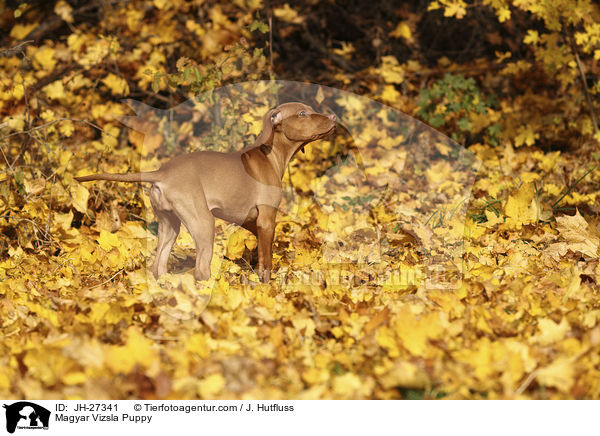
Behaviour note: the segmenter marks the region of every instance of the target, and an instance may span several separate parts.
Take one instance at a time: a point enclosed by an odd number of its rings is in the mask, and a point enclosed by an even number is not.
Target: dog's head
[[[336,126],[337,117],[334,114],[326,115],[316,112],[309,106],[299,102],[285,103],[269,111],[265,116],[263,120],[263,130],[257,141],[260,145],[272,146],[274,134],[279,133],[283,135],[289,143],[292,143],[296,150],[301,148],[308,143],[327,136],[333,132]]]

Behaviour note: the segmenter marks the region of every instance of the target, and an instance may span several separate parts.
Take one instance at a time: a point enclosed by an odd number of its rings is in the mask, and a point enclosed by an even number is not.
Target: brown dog
[[[252,147],[231,153],[202,151],[181,155],[166,163],[158,171],[123,174],[98,174],[75,178],[79,181],[102,180],[130,182],[149,182],[154,184],[150,190],[151,203],[158,219],[158,240],[156,257],[151,269],[155,277],[166,273],[168,257],[179,232],[181,221],[193,237],[196,247],[195,279],[202,280],[209,279],[214,239],[214,216],[238,224],[251,231],[258,238],[258,275],[263,282],[269,282],[272,263],[272,243],[274,234],[276,213],[282,197],[282,179],[287,165],[296,152],[309,143],[329,135],[336,127],[336,116],[317,113],[310,107],[301,103],[285,103],[268,112],[263,118],[263,130]]]

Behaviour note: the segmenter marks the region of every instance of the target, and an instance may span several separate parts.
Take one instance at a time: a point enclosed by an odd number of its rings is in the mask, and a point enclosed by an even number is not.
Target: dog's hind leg
[[[150,200],[158,220],[158,240],[155,260],[151,268],[152,273],[157,278],[167,272],[167,268],[168,258],[170,253],[179,233],[181,222],[175,213],[169,210],[169,206],[160,189],[155,184],[150,191]]]
[[[175,212],[177,216],[185,226],[191,235],[196,245],[196,260],[194,272],[194,277],[198,280],[205,280],[209,279],[211,274],[210,267],[213,251],[215,227],[215,221],[214,217],[208,208],[204,195],[196,194],[196,197],[190,199],[189,193],[185,196],[172,203],[177,205]]]
[[[158,240],[156,257],[152,266],[151,269],[156,278],[167,272],[167,268],[168,258],[179,233],[181,221],[179,219],[173,212],[156,212],[158,219],[159,226],[158,231]]]

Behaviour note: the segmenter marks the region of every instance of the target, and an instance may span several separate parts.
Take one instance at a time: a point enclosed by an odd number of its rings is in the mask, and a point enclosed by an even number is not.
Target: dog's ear
[[[280,110],[275,109],[271,111],[270,112],[270,119],[272,127],[274,127],[282,122],[282,114]]]
[[[273,139],[273,131],[275,127],[281,123],[282,119],[282,114],[280,110],[276,109],[272,109],[264,115],[263,122],[263,127],[262,131],[256,140],[255,145],[258,145],[271,147]]]

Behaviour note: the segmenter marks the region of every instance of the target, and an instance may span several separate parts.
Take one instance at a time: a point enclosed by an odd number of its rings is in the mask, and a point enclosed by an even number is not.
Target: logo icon
[[[9,433],[14,433],[16,429],[48,429],[51,412],[43,407],[31,402],[22,401],[7,405],[2,405],[6,410],[6,428]]]

